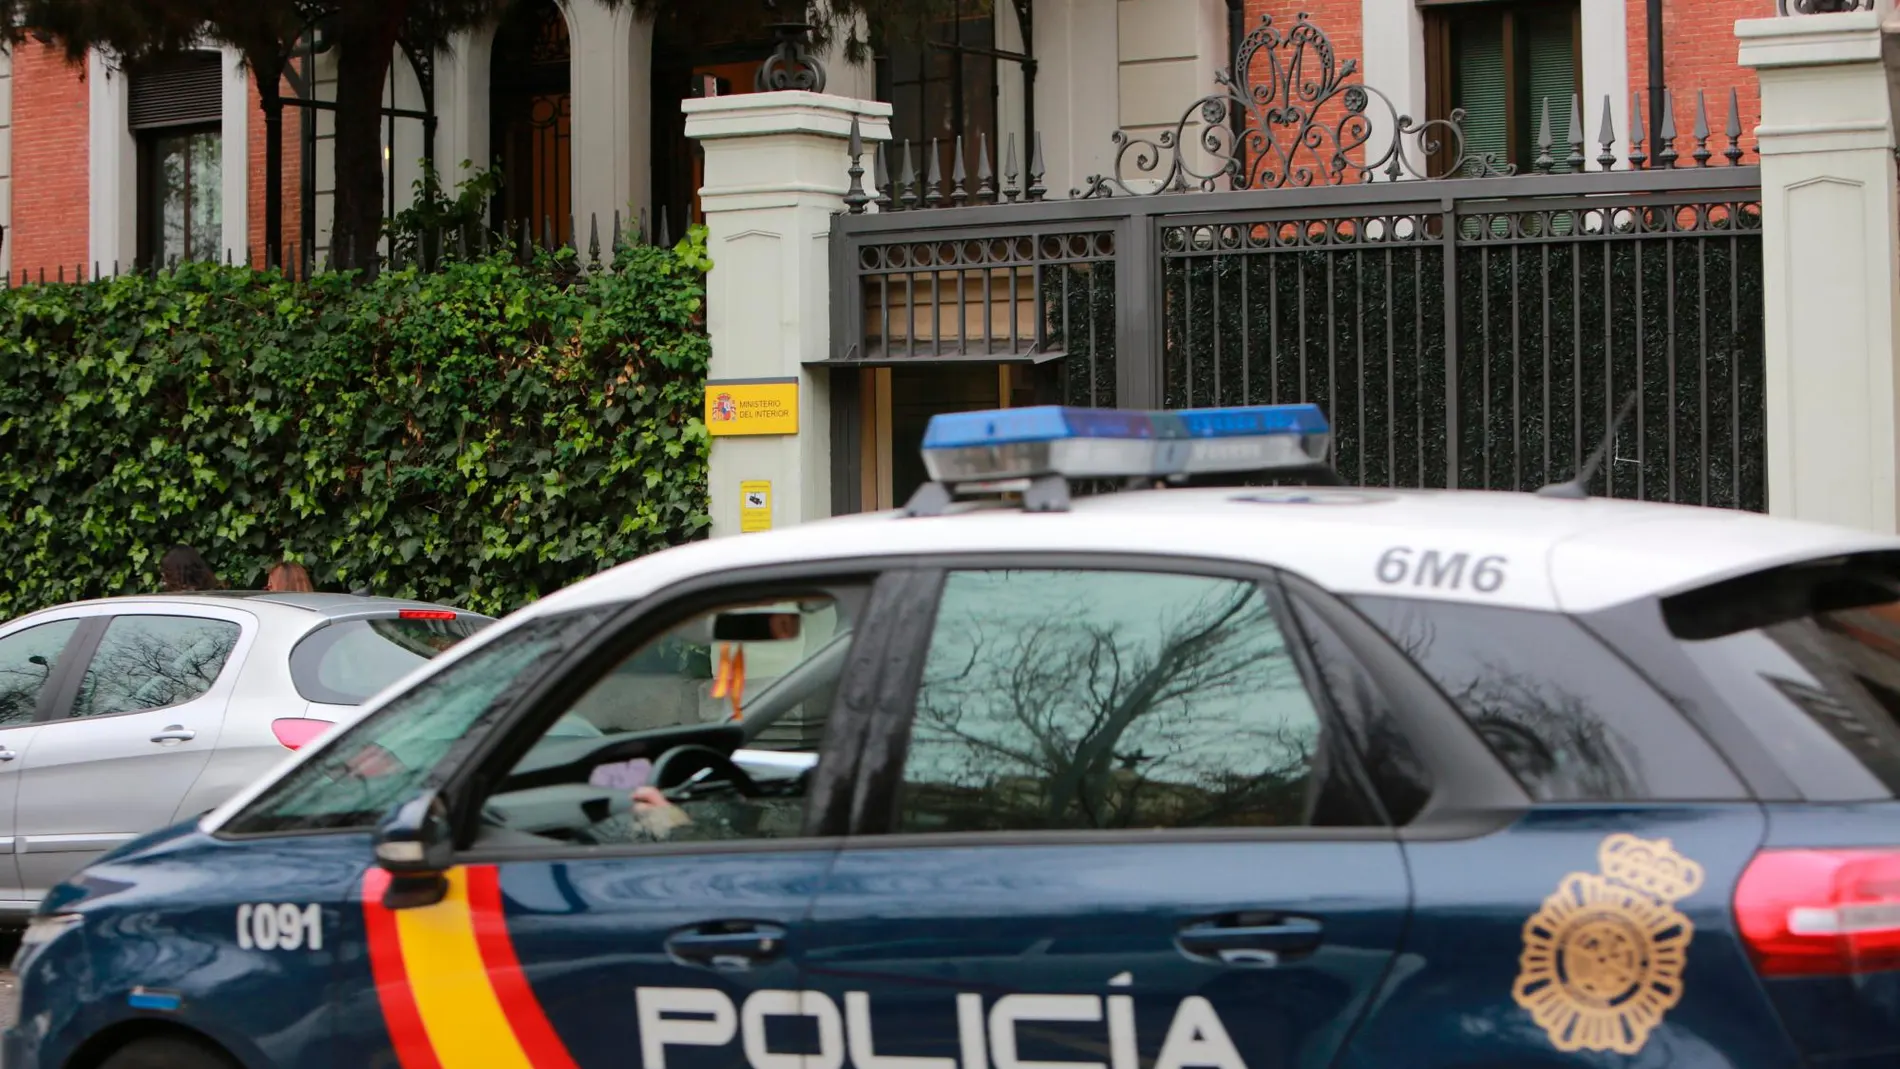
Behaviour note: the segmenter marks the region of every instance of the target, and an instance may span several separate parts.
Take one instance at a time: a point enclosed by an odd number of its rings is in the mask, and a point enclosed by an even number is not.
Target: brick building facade
[[[1453,106],[1466,110],[1469,141],[1524,168],[1532,163],[1543,97],[1557,98],[1556,138],[1565,137],[1569,94],[1580,91],[1592,159],[1607,97],[1619,147],[1627,144],[1632,93],[1647,91],[1646,0],[1130,0],[964,0],[970,11],[929,42],[884,48],[875,64],[854,68],[833,56],[830,92],[894,100],[896,136],[949,144],[961,133],[971,154],[980,135],[999,159],[1008,140],[1041,140],[1050,195],[1059,197],[1113,166],[1112,131],[1154,136],[1174,123],[1265,13],[1283,28],[1302,10],[1330,36],[1338,56],[1360,60],[1360,77],[1406,115],[1442,117]],[[461,161],[493,161],[510,187],[495,211],[567,233],[567,219],[666,210],[674,223],[695,209],[696,169],[677,117],[677,101],[688,94],[747,91],[765,43],[706,40],[707,31],[648,23],[590,1],[518,0],[506,32],[472,32],[438,56],[394,64],[385,137],[390,207],[405,207],[425,154],[450,175]],[[180,256],[263,259],[265,136],[255,85],[231,51],[205,51],[191,70],[135,77],[98,59],[70,66],[54,48],[29,39],[0,65],[0,222],[7,226],[0,264],[16,278]],[[1720,137],[1731,87],[1739,90],[1742,129],[1751,137],[1757,114],[1754,80],[1736,66],[1735,20],[1765,13],[1766,0],[1663,0],[1665,72],[1684,139],[1694,126],[1695,91],[1707,90],[1711,125]],[[322,246],[328,234],[329,114],[289,108],[284,131],[283,255]],[[329,57],[311,49],[284,94],[333,97]]]

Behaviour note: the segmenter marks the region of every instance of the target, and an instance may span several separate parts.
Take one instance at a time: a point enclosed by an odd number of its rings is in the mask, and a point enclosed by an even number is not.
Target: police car
[[[1900,539],[1743,514],[1582,497],[1572,485],[1538,495],[1267,487],[1255,475],[1310,475],[1330,436],[1318,411],[1296,407],[1163,413],[1033,409],[939,417],[925,438],[933,482],[900,514],[848,518],[659,552],[545,599],[440,658],[215,813],[124,846],[46,897],[20,950],[21,1008],[4,1044],[7,1069],[277,1067],[768,1069],[1230,1069],[1426,1066],[1892,1066],[1900,1033]],[[1083,479],[1140,482],[1121,493],[1071,493]]]

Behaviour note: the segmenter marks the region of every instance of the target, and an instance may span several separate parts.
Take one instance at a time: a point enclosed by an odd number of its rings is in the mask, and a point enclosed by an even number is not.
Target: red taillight
[[[282,745],[291,750],[297,750],[333,726],[333,722],[310,718],[280,718],[272,722],[272,731],[276,738]]]
[[[1760,973],[1766,976],[1841,975],[1900,969],[1900,850],[1862,850],[1774,850],[1757,855],[1744,873],[1735,891],[1735,910],[1740,931]]]
[[[404,619],[433,620],[453,620],[457,618],[457,613],[449,610],[405,609],[399,611],[399,618]]]

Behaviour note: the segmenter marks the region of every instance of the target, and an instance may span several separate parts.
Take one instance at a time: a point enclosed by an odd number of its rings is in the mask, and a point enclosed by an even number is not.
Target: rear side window
[[[304,638],[292,652],[290,664],[294,685],[305,700],[321,704],[358,705],[493,621],[484,618],[458,615],[451,618],[418,618],[398,617],[349,620],[324,626]]]
[[[1882,800],[1900,794],[1900,555],[1874,554],[1769,570],[1663,600],[1664,621],[1708,682],[1769,747],[1807,798],[1824,801]]]
[[[1541,801],[1612,801],[1732,797],[1740,789],[1731,772],[1705,741],[1651,684],[1576,622],[1563,614],[1413,599],[1363,597],[1352,601],[1438,684],[1532,797]]]
[[[241,634],[240,625],[228,621],[182,616],[113,616],[84,674],[70,715],[74,717],[106,716],[164,708],[189,702],[207,693],[220,675]]]

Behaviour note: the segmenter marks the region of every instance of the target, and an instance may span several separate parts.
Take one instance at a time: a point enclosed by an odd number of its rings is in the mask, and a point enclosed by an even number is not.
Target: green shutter
[[[1518,9],[1516,23],[1522,68],[1525,72],[1526,118],[1523,143],[1532,162],[1538,150],[1544,102],[1548,99],[1551,119],[1552,156],[1559,171],[1569,151],[1568,139],[1573,95],[1579,92],[1573,36],[1573,9],[1566,4],[1549,7],[1533,6]],[[1588,129],[1587,108],[1584,133],[1586,152],[1593,132]]]
[[[1463,129],[1465,134],[1464,153],[1470,158],[1493,152],[1502,161],[1508,148],[1506,120],[1505,56],[1501,15],[1494,11],[1481,11],[1459,19],[1451,27],[1451,68],[1453,107],[1464,109]]]

